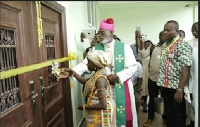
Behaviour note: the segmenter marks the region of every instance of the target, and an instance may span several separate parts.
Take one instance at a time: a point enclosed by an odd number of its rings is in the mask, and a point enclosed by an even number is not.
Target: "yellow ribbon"
[[[39,69],[52,65],[52,61],[53,60],[50,60],[48,61],[36,64],[34,64],[27,66],[21,67],[14,69],[9,70],[0,72],[0,77],[1,81],[3,79],[10,78],[10,77],[25,73]],[[72,52],[69,52],[68,55],[68,57],[64,57],[59,59],[54,59],[53,61],[55,62],[59,62],[57,63],[63,62],[68,60],[72,60],[76,59],[76,54]]]
[[[43,31],[42,24],[41,11],[41,2],[39,1],[35,1],[36,6],[37,18],[37,28],[38,36],[39,48],[41,46],[43,37]]]

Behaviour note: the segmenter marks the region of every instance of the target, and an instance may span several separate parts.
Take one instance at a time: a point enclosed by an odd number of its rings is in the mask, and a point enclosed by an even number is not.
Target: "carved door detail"
[[[14,30],[10,30],[5,28],[0,28],[0,63],[0,72],[3,71],[15,68],[17,67],[16,58],[15,39],[15,34]],[[21,102],[20,99],[18,76],[16,76],[2,80],[0,80],[0,102],[0,112],[5,112],[10,109],[11,109],[16,106]]]

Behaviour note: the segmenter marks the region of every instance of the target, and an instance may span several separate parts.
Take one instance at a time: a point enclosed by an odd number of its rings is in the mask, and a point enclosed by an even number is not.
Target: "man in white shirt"
[[[191,102],[192,110],[190,111],[191,113],[191,126],[199,127],[198,124],[198,108],[199,110],[198,103],[198,95],[199,91],[198,86],[198,22],[196,22],[192,25],[192,29],[191,31],[194,37],[194,38],[188,41],[188,43],[192,46],[193,50],[192,55],[192,64],[193,62],[191,69],[190,69],[189,86],[189,90],[191,94],[192,92],[192,104]]]

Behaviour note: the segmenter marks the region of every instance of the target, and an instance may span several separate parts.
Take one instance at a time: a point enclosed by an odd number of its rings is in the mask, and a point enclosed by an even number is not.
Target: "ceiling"
[[[133,3],[137,3],[146,2],[144,1],[99,1],[100,4],[117,4],[128,3],[126,4]]]
[[[119,8],[130,8],[135,7],[139,8],[146,7],[153,7],[168,6],[182,6],[180,5],[184,6],[189,5],[189,6],[193,4],[198,4],[198,1],[98,1],[99,5],[102,9],[106,9]]]
[[[115,4],[128,3],[128,4],[131,3],[137,3],[141,2],[139,3],[144,2],[146,1],[99,1],[99,3],[104,4]]]

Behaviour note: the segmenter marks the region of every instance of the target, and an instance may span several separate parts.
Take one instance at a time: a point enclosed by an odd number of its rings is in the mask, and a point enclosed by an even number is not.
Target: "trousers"
[[[169,127],[185,127],[186,125],[186,105],[184,95],[183,96],[182,100],[184,100],[180,103],[177,103],[174,99],[174,95],[176,91],[176,89],[164,88],[163,86],[162,91],[162,95],[164,99],[164,107],[166,118],[166,126]]]
[[[149,77],[148,82],[148,86],[149,96],[148,111],[148,119],[152,119],[153,121],[154,117],[155,107],[154,101],[154,98],[157,98],[159,93],[159,89],[160,87],[156,85],[157,82],[152,81]]]

